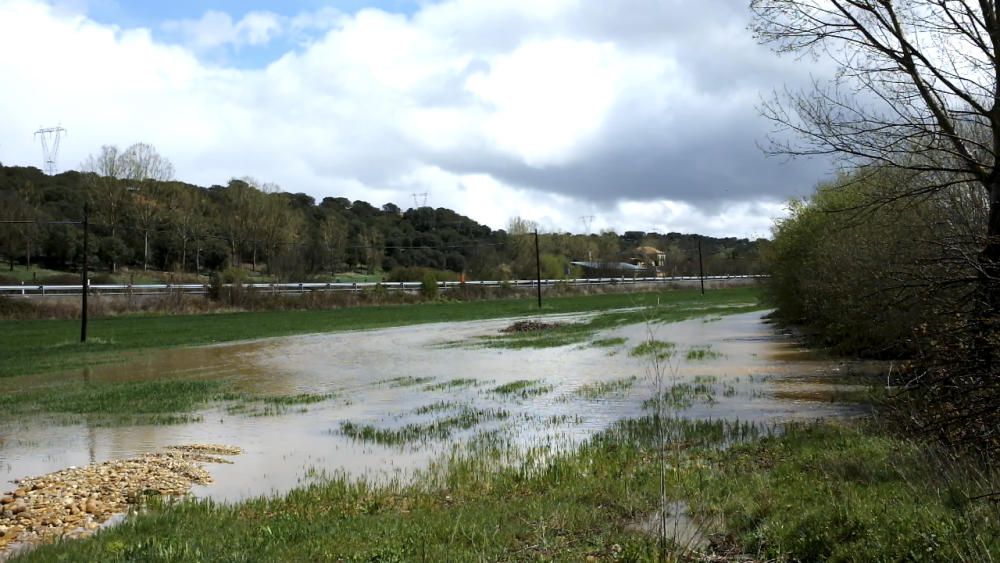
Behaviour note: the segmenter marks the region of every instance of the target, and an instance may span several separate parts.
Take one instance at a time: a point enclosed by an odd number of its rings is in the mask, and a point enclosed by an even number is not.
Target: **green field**
[[[117,361],[125,361],[136,353],[152,348],[200,345],[288,335],[377,328],[425,323],[450,322],[533,315],[539,313],[535,300],[523,298],[469,302],[440,302],[412,305],[394,305],[306,311],[274,311],[200,315],[126,316],[91,320],[89,331],[90,343],[79,344],[79,321],[53,320],[0,321],[0,377],[58,371]],[[596,311],[661,304],[667,308],[723,307],[756,303],[759,295],[754,288],[715,289],[703,295],[693,289],[643,293],[618,293],[545,299],[542,314]]]

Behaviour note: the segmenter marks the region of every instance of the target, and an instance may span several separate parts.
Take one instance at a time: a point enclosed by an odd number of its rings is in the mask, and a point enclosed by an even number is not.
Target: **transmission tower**
[[[593,215],[589,215],[585,216],[581,216],[580,219],[583,225],[584,229],[586,235],[589,235],[591,231],[591,227],[592,223],[595,218]]]
[[[57,171],[57,159],[61,135],[67,131],[59,125],[58,127],[41,128],[33,134],[37,137],[40,136],[43,150],[44,168],[45,172],[50,175],[55,175]]]
[[[413,198],[414,202],[414,207],[419,208],[426,207],[428,197],[429,193],[427,191],[422,193],[415,193],[411,194]]]

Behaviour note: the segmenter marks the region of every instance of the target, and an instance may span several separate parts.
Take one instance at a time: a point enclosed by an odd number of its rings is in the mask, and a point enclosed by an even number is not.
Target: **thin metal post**
[[[89,259],[89,205],[85,204],[84,208],[83,225],[84,234],[83,245],[82,281],[81,316],[81,331],[80,342],[84,344],[87,340],[88,319]]]

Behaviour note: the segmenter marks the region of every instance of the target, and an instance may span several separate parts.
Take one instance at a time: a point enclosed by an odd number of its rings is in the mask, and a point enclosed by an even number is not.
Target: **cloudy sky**
[[[286,191],[413,206],[413,194],[427,193],[427,205],[449,207],[498,229],[515,215],[535,220],[548,230],[584,231],[583,217],[594,216],[590,229],[698,232],[720,236],[764,236],[789,197],[806,194],[830,170],[827,162],[765,158],[759,147],[772,126],[756,114],[755,105],[776,88],[805,83],[816,70],[803,61],[777,57],[749,36],[747,0],[343,0],[234,0],[150,2],[142,0],[0,0],[0,163],[42,166],[41,145],[31,134],[41,126],[63,125],[68,131],[59,152],[58,168],[71,169],[102,145],[149,141],[174,163],[178,179],[206,186],[245,176],[279,184]]]

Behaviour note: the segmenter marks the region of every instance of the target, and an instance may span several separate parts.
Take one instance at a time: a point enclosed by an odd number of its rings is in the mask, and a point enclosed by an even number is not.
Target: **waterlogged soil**
[[[0,494],[12,489],[11,482],[64,469],[154,453],[171,444],[208,443],[232,445],[243,450],[230,464],[209,466],[213,481],[193,485],[193,495],[226,501],[283,493],[294,487],[340,473],[374,479],[404,478],[413,470],[479,436],[500,433],[523,446],[572,447],[620,419],[648,414],[654,389],[676,389],[661,406],[678,416],[702,419],[730,419],[775,426],[787,420],[852,415],[865,410],[859,403],[837,403],[834,382],[842,384],[849,368],[815,356],[774,331],[759,312],[657,325],[632,325],[599,332],[587,343],[540,349],[497,349],[476,345],[486,336],[497,336],[512,320],[477,321],[282,338],[220,346],[155,351],[135,362],[80,370],[62,378],[93,382],[128,381],[155,378],[224,378],[235,395],[285,397],[312,393],[315,402],[270,406],[263,401],[233,400],[212,402],[189,422],[173,425],[107,426],[54,422],[43,414],[26,417],[0,427]],[[658,372],[649,358],[631,354],[632,349],[651,338],[674,344],[674,355],[662,362]],[[51,375],[4,379],[4,390],[37,388],[53,381]],[[709,349],[702,359],[686,360],[688,349]],[[574,317],[544,318],[545,322],[574,322]],[[588,343],[615,339],[625,342],[611,346]]]

